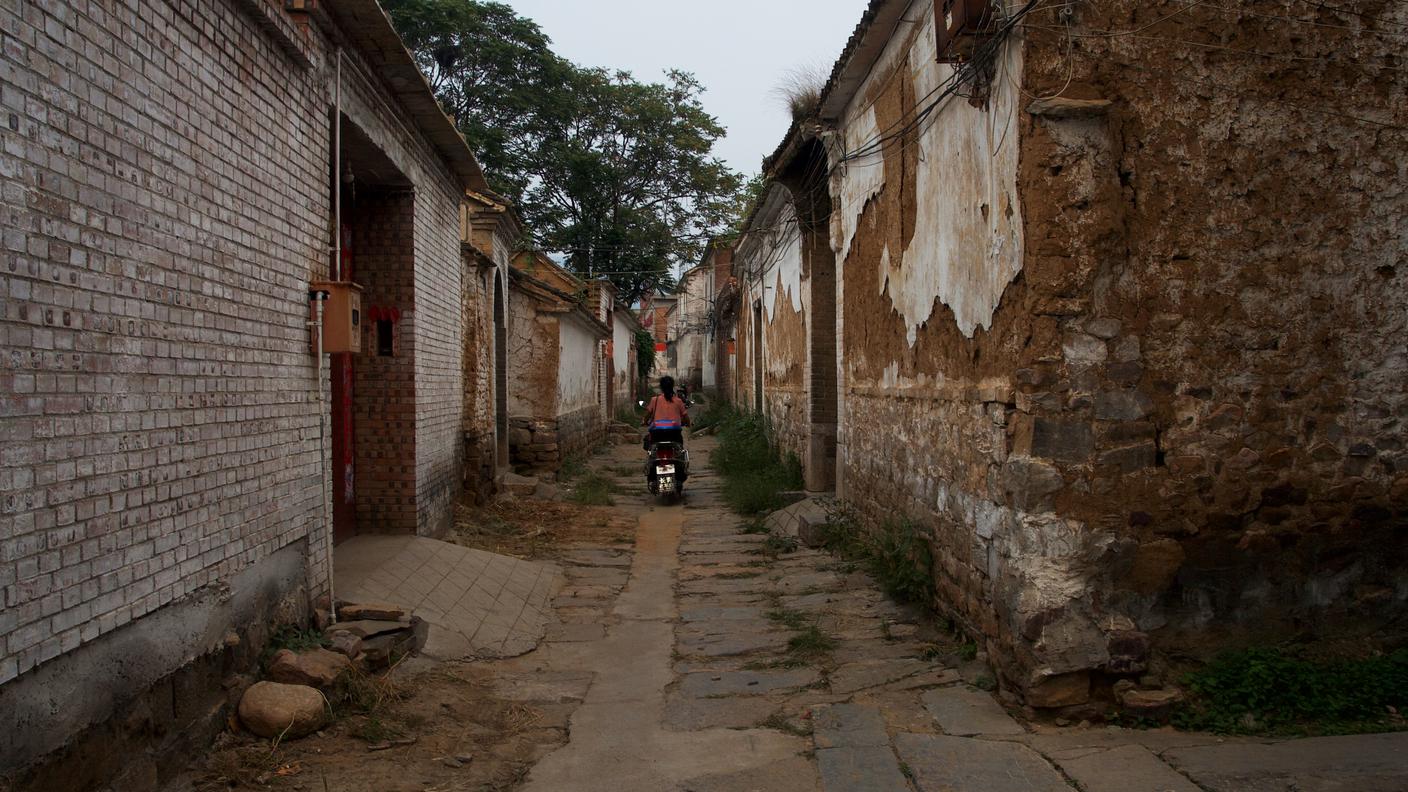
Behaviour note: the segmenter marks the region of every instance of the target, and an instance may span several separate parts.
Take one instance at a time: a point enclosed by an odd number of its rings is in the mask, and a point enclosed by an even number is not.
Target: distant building
[[[541,252],[526,251],[514,257],[510,283],[508,402],[511,463],[524,470],[556,470],[567,457],[588,452],[604,439],[609,378],[606,354],[612,332],[600,314],[609,294],[603,289],[592,290]]]

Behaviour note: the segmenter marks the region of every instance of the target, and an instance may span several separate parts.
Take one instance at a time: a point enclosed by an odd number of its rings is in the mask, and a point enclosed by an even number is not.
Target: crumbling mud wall
[[[493,488],[497,457],[495,371],[496,360],[494,315],[496,272],[494,267],[482,265],[475,256],[467,254],[462,257],[464,268],[462,302],[462,322],[465,329],[462,347],[463,386],[461,428],[465,450],[464,477],[468,493],[477,499],[486,498]]]
[[[1401,611],[1408,589],[1403,573],[1408,359],[1405,355],[1404,114],[1394,41],[1375,20],[1400,8],[1274,24],[1249,12],[1107,0],[1035,12],[1005,48],[987,85],[977,85],[872,157],[835,170],[832,239],[842,262],[842,493],[879,521],[897,504],[932,537],[937,601],[984,642],[1009,684],[1038,706],[1082,704],[1103,681],[1148,670],[1151,648],[1198,652],[1233,641],[1351,628]],[[934,62],[932,18],[901,29],[847,110],[839,135],[849,150],[911,116],[950,67]],[[1109,35],[1172,16],[1146,35]]]
[[[739,267],[744,316],[740,324],[740,375],[741,391],[745,394],[744,407],[756,409],[756,368],[761,367],[762,410],[783,453],[804,456],[807,442],[806,360],[807,337],[806,286],[803,275],[802,243],[795,212],[785,189],[775,186],[753,224],[755,229],[739,251]],[[760,302],[761,312],[755,312],[750,306]],[[760,336],[753,323],[761,318]]]

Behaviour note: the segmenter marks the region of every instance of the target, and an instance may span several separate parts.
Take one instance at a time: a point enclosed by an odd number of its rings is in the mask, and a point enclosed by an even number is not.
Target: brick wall
[[[290,550],[305,568],[306,596],[318,594],[325,578],[321,433],[326,428],[316,362],[309,350],[307,284],[326,274],[329,197],[331,64],[318,29],[297,30],[274,5],[233,0],[75,0],[59,3],[18,0],[0,6],[0,181],[0,419],[0,682],[6,697],[18,697],[36,666],[64,654],[77,658],[100,638],[169,605],[206,619],[218,643],[223,617],[202,611],[221,587],[277,555],[284,570]],[[388,372],[385,410],[365,412],[364,421],[389,421],[396,459],[362,458],[359,473],[381,472],[358,489],[383,487],[386,525],[431,532],[443,525],[460,472],[461,318],[457,207],[462,188],[357,56],[350,52],[344,79],[344,111],[417,190],[366,225],[365,252],[416,274],[372,284],[404,301],[397,345],[415,353],[415,368]],[[159,644],[143,655],[154,680],[210,647]],[[32,725],[46,734],[67,736],[112,712],[84,705],[84,721],[61,717]],[[99,690],[77,660],[62,666],[87,679],[82,688],[62,678],[44,684],[49,690]],[[0,772],[33,757],[6,750]],[[140,691],[112,689],[102,708]],[[267,14],[297,41],[269,33]],[[293,592],[282,576],[273,597]],[[425,397],[416,400],[412,371]]]
[[[232,574],[290,543],[322,540],[316,365],[308,350],[306,290],[311,268],[323,260],[328,150],[324,93],[315,72],[300,69],[245,15],[226,2],[94,2],[11,2],[0,9],[4,33],[0,88],[4,234],[0,276],[0,387],[5,447],[0,457],[0,589],[0,683]],[[321,553],[309,558],[311,581],[323,579]]]

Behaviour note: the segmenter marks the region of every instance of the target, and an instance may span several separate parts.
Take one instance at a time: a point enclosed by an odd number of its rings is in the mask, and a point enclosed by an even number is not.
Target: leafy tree
[[[536,154],[543,139],[544,110],[563,101],[568,80],[575,68],[552,52],[550,40],[532,20],[520,16],[510,7],[500,3],[468,0],[383,0],[383,4],[444,108],[455,120],[479,159],[495,191],[519,203],[536,173]]]
[[[669,266],[697,258],[705,237],[723,226],[740,181],[737,175],[709,153],[724,129],[704,110],[698,98],[702,88],[692,75],[672,70],[666,83],[639,83],[627,73],[581,69],[573,76],[570,104],[559,107],[538,161],[540,172],[526,199],[545,238],[562,252],[573,269],[586,276],[606,275],[627,299],[635,299],[653,288],[673,286]]]
[[[626,301],[674,285],[670,270],[697,257],[706,238],[722,230],[732,218],[741,179],[711,153],[724,130],[698,101],[703,88],[692,75],[673,70],[662,83],[641,83],[627,72],[579,68],[552,54],[547,36],[533,23],[501,4],[474,0],[388,0],[384,3],[448,111],[454,114],[497,189],[515,201],[542,248],[564,255],[569,266],[582,276],[610,278]]]

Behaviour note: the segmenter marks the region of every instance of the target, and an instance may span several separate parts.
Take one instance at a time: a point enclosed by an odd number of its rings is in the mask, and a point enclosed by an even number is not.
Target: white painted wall
[[[569,313],[560,316],[559,327],[559,344],[560,348],[558,386],[558,414],[563,414],[598,404],[598,377],[600,357],[599,336],[581,319]]]

